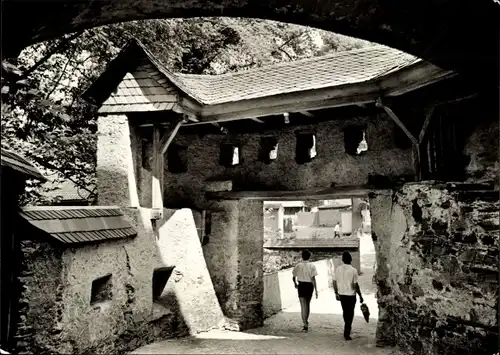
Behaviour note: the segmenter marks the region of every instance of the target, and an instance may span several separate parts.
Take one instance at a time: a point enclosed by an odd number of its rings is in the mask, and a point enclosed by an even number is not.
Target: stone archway
[[[88,3],[68,1],[46,2],[31,2],[28,8],[24,2],[7,1],[2,4],[3,21],[2,26],[2,57],[14,56],[29,44],[57,37],[67,33],[112,23],[133,20],[156,18],[210,16],[253,17],[288,22],[315,27],[384,44],[418,56],[446,69],[453,69],[481,80],[483,86],[486,79],[491,78],[491,83],[496,84],[498,76],[498,33],[497,29],[499,6],[491,0],[454,2],[433,0],[410,0],[403,3],[396,0],[362,0],[358,1],[336,0],[307,1],[301,0],[236,0],[214,1],[123,0],[110,2],[92,1]]]

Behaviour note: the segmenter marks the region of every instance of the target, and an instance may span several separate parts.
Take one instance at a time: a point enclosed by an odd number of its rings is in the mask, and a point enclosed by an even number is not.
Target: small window
[[[309,133],[297,133],[296,152],[296,163],[301,164],[306,163],[311,161],[315,158],[317,154],[316,149],[316,139],[315,134]]]
[[[235,166],[239,164],[240,162],[240,146],[236,144],[228,143],[222,143],[220,149],[220,164],[227,167]]]
[[[353,155],[359,155],[363,152],[368,151],[368,145],[366,139],[365,127],[356,126],[347,127],[344,131],[344,144],[346,153]]]
[[[168,170],[172,173],[183,173],[187,172],[187,147],[182,146],[174,144],[172,144],[168,147],[167,154]]]
[[[104,302],[112,299],[112,285],[111,274],[102,277],[97,279],[92,282],[91,297],[91,305]]]
[[[260,145],[259,160],[267,164],[277,159],[278,153],[278,140],[274,137],[262,137],[261,140]]]
[[[161,297],[168,281],[173,271],[174,267],[163,267],[159,268],[156,268],[153,273],[152,287],[153,301],[158,301]]]

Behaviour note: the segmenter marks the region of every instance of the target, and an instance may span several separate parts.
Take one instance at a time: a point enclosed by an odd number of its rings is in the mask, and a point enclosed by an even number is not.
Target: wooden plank
[[[305,116],[308,117],[313,118],[314,116],[314,115],[307,111],[301,111],[300,113]]]
[[[418,146],[418,141],[406,127],[403,123],[392,110],[388,107],[384,105],[379,101],[378,100],[377,105],[377,106],[382,107],[393,121],[400,127],[411,141],[413,144]]]
[[[305,190],[287,191],[234,191],[212,192],[206,192],[207,198],[215,200],[242,200],[293,201],[304,198],[316,200],[327,199],[361,197],[365,197],[371,194],[380,195],[390,195],[393,191],[390,189],[380,189],[366,185],[359,186],[341,186],[326,188],[314,188]]]
[[[161,154],[160,135],[160,131],[161,129],[159,125],[155,125],[153,128],[153,146],[152,151],[153,155],[152,164],[152,209],[158,209],[163,208],[162,184],[163,168],[163,155]]]
[[[262,124],[266,123],[264,121],[257,118],[249,118],[252,120],[261,124]]]
[[[208,116],[203,116],[202,112],[199,123],[190,123],[186,125],[204,124],[218,122],[225,122],[246,119],[251,116],[255,118],[276,115],[281,115],[285,112],[299,112],[305,109],[310,110],[314,110],[337,107],[347,106],[355,104],[355,102],[374,103],[379,96],[379,92],[377,91],[368,95],[364,95],[356,97],[338,98],[316,101],[291,104],[269,107],[260,107],[246,111]]]
[[[165,133],[162,139],[160,140],[159,145],[161,155],[163,156],[166,152],[169,146],[175,137],[178,131],[182,124],[187,122],[187,118],[183,117],[183,118],[173,123],[173,128]]]
[[[431,107],[427,113],[419,135],[419,141],[418,139],[419,146],[423,141],[424,139],[429,125],[431,121],[432,116],[434,112],[434,107]]]

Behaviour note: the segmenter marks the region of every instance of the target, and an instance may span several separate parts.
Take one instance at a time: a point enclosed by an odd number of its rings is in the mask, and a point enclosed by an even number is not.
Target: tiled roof
[[[34,165],[20,155],[14,152],[1,148],[1,154],[0,152],[1,161],[1,165],[7,167],[11,168],[26,175],[30,178],[34,178],[38,179],[42,181],[46,181],[46,179],[39,171]]]
[[[358,83],[372,80],[421,61],[412,55],[381,45],[376,45],[360,49],[320,56],[312,58],[266,66],[249,70],[219,75],[197,75],[174,73],[165,68],[160,59],[156,58],[140,41],[132,40],[122,51],[117,58],[117,65],[108,70],[122,71],[127,56],[142,56],[148,59],[154,70],[139,70],[134,73],[122,73],[126,76],[118,88],[119,99],[111,95],[106,103],[105,108],[101,107],[100,112],[145,111],[171,109],[170,105],[178,99],[169,88],[174,88],[204,105],[213,105],[289,93]],[[110,80],[104,80],[106,72],[87,91],[83,96],[90,98],[100,96],[98,85],[109,86],[116,77],[110,74]],[[134,102],[132,97],[140,97],[142,102]],[[145,88],[152,88],[155,92],[151,92]],[[126,100],[123,96],[130,96]],[[127,90],[130,94],[124,95]]]
[[[75,184],[68,180],[58,184],[52,180],[43,185],[51,190],[42,194],[48,198],[56,198],[67,201],[70,200],[85,200],[89,198],[90,192],[84,189],[79,188]],[[91,190],[95,187],[90,185],[89,190]]]
[[[219,75],[196,75],[173,73],[164,68],[162,64],[137,40],[138,44],[156,67],[170,80],[183,91],[205,105],[212,105],[281,94],[357,83],[370,80],[418,62],[420,59],[406,53],[381,45],[377,45],[359,49],[290,62],[282,63],[244,71]]]
[[[351,248],[359,248],[359,239],[354,237],[349,237],[345,238],[317,239],[307,239],[279,240],[272,243],[268,243],[264,245],[265,248],[272,249],[310,249],[319,248],[323,249],[328,248],[336,249]]]
[[[33,226],[47,233],[58,241],[64,244],[75,244],[101,242],[131,237],[135,237],[137,233],[130,223],[123,218],[123,214],[118,207],[86,206],[79,207],[40,206],[38,207],[27,207],[22,209],[21,216]]]
[[[301,60],[271,65],[245,71],[220,75],[199,75],[175,74],[176,78],[203,104],[210,105],[264,97],[287,93],[353,84],[371,80],[377,77],[413,64],[421,60],[408,54],[385,46],[376,45],[370,47]]]
[[[100,113],[125,112],[162,111],[174,109],[173,108],[178,99],[178,89],[167,83],[168,79],[155,68],[154,65],[148,62],[142,62],[132,73],[128,72],[115,90],[111,95],[103,104],[99,110]]]

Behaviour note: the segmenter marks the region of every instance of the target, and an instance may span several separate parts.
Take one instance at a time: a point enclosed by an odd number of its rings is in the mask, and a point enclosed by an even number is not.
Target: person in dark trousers
[[[333,285],[337,301],[341,302],[343,312],[343,316],[345,324],[344,331],[344,338],[347,340],[351,340],[351,329],[354,315],[356,300],[356,293],[359,295],[360,303],[364,303],[358,283],[358,271],[351,265],[352,259],[350,253],[344,252],[342,256],[343,265],[341,265],[335,269]]]
[[[337,222],[334,228],[334,238],[340,238],[340,224]]]
[[[301,312],[303,324],[303,331],[308,332],[308,320],[310,312],[310,303],[314,290],[317,299],[318,297],[318,292],[315,278],[318,274],[315,265],[308,261],[310,260],[311,254],[307,249],[302,252],[302,257],[303,261],[296,265],[293,270],[293,280],[295,287],[298,291],[298,295],[301,307]]]

